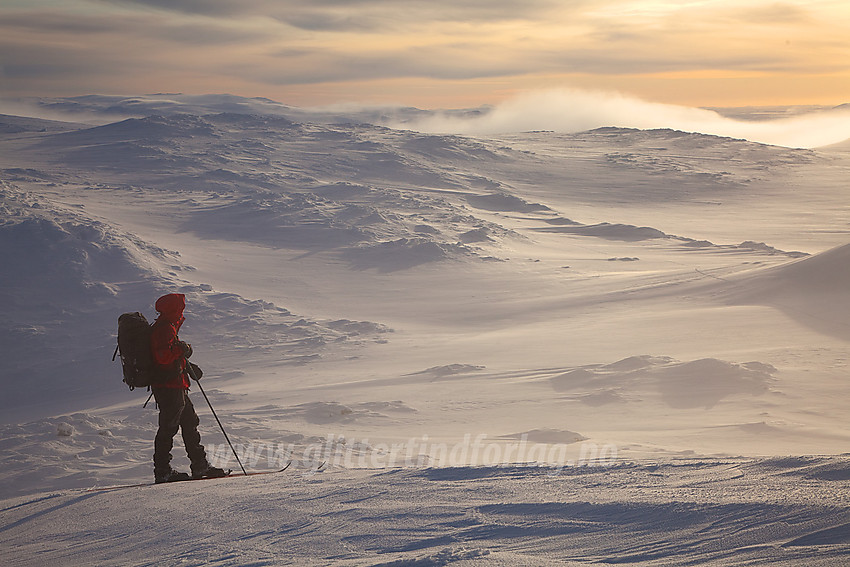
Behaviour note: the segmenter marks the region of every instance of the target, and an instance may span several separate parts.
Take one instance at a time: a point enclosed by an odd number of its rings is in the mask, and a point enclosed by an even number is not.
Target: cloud
[[[245,24],[233,25],[218,21],[200,22],[190,19],[171,19],[155,13],[142,14],[138,13],[115,15],[66,13],[62,15],[40,11],[12,12],[4,14],[0,11],[0,78],[3,84],[0,92],[39,95],[102,92],[123,92],[127,89],[145,92],[149,90],[181,90],[157,88],[160,77],[195,77],[202,73],[223,75],[217,70],[232,57],[239,57],[247,50],[274,37],[274,33]],[[153,83],[144,87],[145,81]]]
[[[191,18],[183,19],[168,18],[160,14],[145,14],[137,13],[117,15],[109,15],[62,13],[52,13],[40,11],[1,13],[0,29],[5,31],[4,36],[16,35],[21,36],[25,30],[28,37],[41,39],[32,43],[50,44],[52,40],[62,43],[65,38],[77,38],[77,49],[106,40],[115,41],[120,38],[125,40],[129,37],[155,40],[167,40],[177,43],[193,44],[250,43],[276,37],[271,32],[264,33],[255,26],[239,25],[224,21],[208,21],[200,22]]]
[[[37,32],[72,34],[110,33],[117,31],[132,29],[133,24],[142,24],[135,18],[124,18],[117,20],[108,17],[88,15],[84,16],[67,13],[54,13],[42,11],[28,11],[24,12],[16,12],[4,13],[2,19],[2,27],[4,28]]]
[[[750,7],[745,7],[734,13],[741,21],[754,25],[762,26],[767,25],[808,23],[812,21],[811,13],[798,5],[777,2],[772,4]]]
[[[101,4],[115,6],[133,6],[149,8],[155,8],[173,12],[197,15],[214,16],[231,16],[259,11],[270,3],[264,0],[247,0],[236,2],[229,0],[98,0]]]
[[[137,91],[234,92],[282,98],[324,96],[325,100],[370,100],[385,100],[387,81],[393,81],[409,104],[424,106],[424,80],[442,107],[453,93],[479,93],[485,103],[529,85],[576,84],[629,88],[639,78],[653,98],[677,99],[669,89],[683,84],[668,79],[691,78],[678,100],[689,98],[705,76],[781,78],[799,96],[803,77],[834,75],[827,100],[835,100],[842,74],[850,74],[847,52],[850,8],[833,0],[803,3],[762,0],[692,0],[687,2],[623,0],[329,0],[29,0],[0,6],[0,53],[3,83],[0,91],[10,95]],[[814,78],[805,91],[811,101],[823,91]],[[753,92],[750,83],[737,85],[740,93]],[[728,104],[729,99],[705,100],[704,104]],[[728,82],[713,92],[728,94]]]
[[[566,7],[590,4],[590,0],[525,0],[520,7],[514,0],[407,0],[403,2],[396,0],[243,0],[236,2],[229,0],[99,0],[106,4],[153,8],[169,12],[212,17],[242,18],[256,16],[270,17],[298,28],[314,31],[376,31],[384,28],[391,29],[424,21],[443,21],[486,22],[535,18],[542,14]]]
[[[37,44],[23,44],[7,37],[2,37],[0,41],[0,52],[3,56],[0,66],[0,76],[11,80],[24,77],[64,77],[71,78],[79,76],[84,76],[97,70],[103,63],[96,58],[85,58],[86,47],[70,45],[60,49],[56,45]]]
[[[744,139],[757,142],[792,147],[818,147],[850,139],[850,108],[773,121],[749,122],[726,118],[713,111],[697,108],[649,102],[637,98],[609,92],[564,89],[529,92],[495,106],[487,112],[461,116],[457,114],[439,113],[431,117],[394,126],[425,132],[482,135],[541,130],[571,133],[602,127],[616,127],[646,129],[664,128]]]
[[[499,57],[499,46],[473,53],[468,45],[432,45],[428,46],[401,46],[393,51],[385,50],[360,52],[353,49],[347,53],[336,49],[313,50],[303,49],[284,49],[273,54],[280,59],[279,71],[268,61],[258,61],[248,65],[237,65],[230,72],[245,78],[263,83],[292,85],[342,81],[368,81],[386,79],[420,77],[443,80],[460,80],[521,74],[526,70],[522,62],[512,59],[507,55]]]
[[[577,48],[555,53],[541,54],[536,57],[538,61],[545,62],[550,70],[565,73],[581,73],[601,75],[630,75],[679,72],[685,72],[700,69],[748,70],[788,69],[789,61],[770,53],[754,54],[690,53],[686,50],[674,50],[672,54],[659,45],[657,49],[647,49],[646,44],[642,46],[635,45],[631,48],[621,48],[611,45],[607,45],[599,47]]]

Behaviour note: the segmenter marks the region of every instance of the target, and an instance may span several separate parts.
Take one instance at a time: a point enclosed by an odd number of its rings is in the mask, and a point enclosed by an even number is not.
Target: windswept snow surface
[[[607,564],[835,566],[845,564],[850,543],[850,511],[846,496],[850,474],[850,462],[842,458],[788,458],[751,461],[736,459],[683,459],[663,464],[622,462],[610,467],[578,467],[565,470],[526,466],[415,468],[380,471],[337,470],[313,474],[307,469],[291,469],[281,474],[101,491],[53,491],[3,501],[0,541],[5,564],[189,565],[528,566]]]
[[[850,241],[846,192],[850,161],[846,143],[820,149],[795,149],[692,133],[607,127],[578,133],[530,132],[473,137],[429,134],[369,124],[368,113],[315,114],[261,99],[158,95],[130,98],[93,96],[41,101],[52,120],[0,115],[0,295],[5,311],[0,328],[0,440],[5,481],[0,488],[0,557],[4,564],[169,564],[533,565],[596,562],[649,564],[841,564],[849,554],[847,373],[850,354]],[[186,293],[188,306],[181,337],[193,344],[206,392],[248,469],[261,470],[296,463],[282,475],[93,492],[88,489],[149,481],[156,414],[143,392],[126,390],[113,355],[118,314],[140,310],[152,320],[154,299],[166,292]],[[207,449],[215,463],[239,470],[202,397],[193,392]],[[414,108],[387,117],[376,110],[373,122],[422,117]],[[177,442],[175,466],[189,466]]]

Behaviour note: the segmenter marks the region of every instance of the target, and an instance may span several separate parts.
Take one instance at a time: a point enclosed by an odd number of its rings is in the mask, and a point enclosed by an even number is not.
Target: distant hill
[[[0,135],[5,134],[15,134],[28,132],[49,133],[56,133],[77,130],[87,126],[83,124],[28,117],[16,116],[4,114],[0,114]]]

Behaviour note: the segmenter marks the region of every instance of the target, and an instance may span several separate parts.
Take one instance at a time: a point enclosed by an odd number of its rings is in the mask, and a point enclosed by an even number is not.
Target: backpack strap
[[[113,354],[112,359],[113,363],[115,361],[119,351],[119,347],[120,346],[116,345],[116,348]]]

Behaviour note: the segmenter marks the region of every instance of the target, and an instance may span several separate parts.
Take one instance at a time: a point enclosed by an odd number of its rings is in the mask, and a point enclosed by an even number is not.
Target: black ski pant
[[[167,473],[171,467],[170,462],[172,458],[173,439],[179,429],[182,434],[183,442],[193,470],[201,470],[207,466],[207,460],[205,450],[200,441],[200,434],[198,430],[200,420],[188,395],[188,390],[168,388],[152,388],[154,397],[159,408],[158,430],[154,441],[154,465],[155,473]]]

